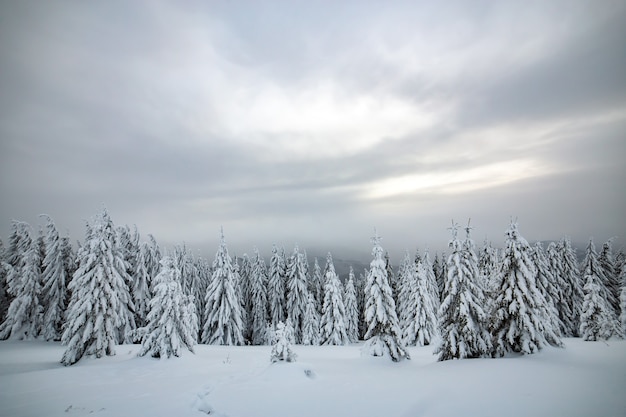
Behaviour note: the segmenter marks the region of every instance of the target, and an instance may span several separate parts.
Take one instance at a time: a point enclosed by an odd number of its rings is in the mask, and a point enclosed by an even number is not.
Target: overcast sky
[[[404,249],[445,248],[451,218],[465,224],[470,216],[479,245],[486,237],[501,247],[510,216],[518,217],[521,233],[530,241],[571,236],[576,242],[618,236],[618,248],[626,242],[626,3],[622,1],[526,1],[286,2],[150,1],[18,1],[0,3],[0,233],[6,243],[12,218],[38,223],[37,214],[50,213],[61,230],[82,241],[85,221],[106,206],[116,224],[137,224],[142,235],[151,233],[162,243],[184,242],[212,256],[222,224],[231,250],[241,254],[256,245],[267,257],[274,242],[291,249],[296,242],[309,250],[332,251],[339,256],[369,256],[374,226],[383,238],[383,246],[399,261]]]

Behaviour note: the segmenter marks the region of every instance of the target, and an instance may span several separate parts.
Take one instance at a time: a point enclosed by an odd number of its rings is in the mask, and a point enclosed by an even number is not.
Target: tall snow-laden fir
[[[302,345],[320,345],[320,318],[317,309],[317,304],[312,293],[309,292],[302,332]]]
[[[403,334],[403,338],[405,343],[410,346],[421,346],[428,345],[433,341],[437,334],[437,300],[433,297],[438,297],[437,294],[433,294],[432,289],[429,284],[429,273],[426,265],[423,260],[417,267],[417,270],[412,273],[413,277],[409,281],[408,313],[404,321]]]
[[[139,234],[135,225],[134,232],[132,234],[128,225],[115,227],[114,231],[116,249],[123,261],[124,268],[118,269],[125,282],[130,292],[132,301],[133,278],[139,246]],[[120,313],[122,320],[121,324],[118,330],[118,339],[119,343],[130,343],[133,341],[130,336],[137,327],[135,322],[134,303],[121,304]]]
[[[322,311],[324,295],[324,286],[325,282],[320,265],[319,264],[317,256],[314,260],[313,273],[311,278],[312,284],[313,293],[318,311],[320,312]]]
[[[531,258],[534,264],[536,272],[535,281],[538,289],[545,300],[545,304],[542,309],[545,316],[545,320],[549,321],[551,327],[556,335],[560,337],[563,326],[559,318],[555,296],[559,295],[559,290],[557,287],[557,282],[553,272],[550,267],[548,260],[541,244],[541,242],[537,242],[531,250]],[[552,344],[560,345],[559,341],[548,341]]]
[[[125,278],[126,274],[126,263],[116,243],[114,226],[105,208],[87,228],[86,239],[78,254],[78,267],[68,287],[71,293],[62,340],[63,345],[67,346],[61,361],[65,366],[74,364],[85,355],[92,355],[98,358],[115,354],[115,345],[120,342],[119,329],[127,327],[125,321],[129,319],[128,312],[133,310],[133,304]]]
[[[180,357],[182,347],[194,352],[193,347],[196,343],[196,337],[198,330],[198,319],[192,297],[184,294],[180,282],[180,273],[173,259],[165,256],[160,262],[162,266],[161,271],[154,279],[154,295],[150,302],[150,310],[147,316],[148,326],[138,330],[143,333],[141,349],[137,355],[142,356],[148,354],[156,358],[168,358],[172,356]]]
[[[19,339],[32,339],[40,335],[43,310],[41,302],[41,256],[38,243],[33,239],[31,226],[23,222],[13,223],[16,231],[15,245],[12,262],[9,266],[9,271],[7,276],[8,292],[13,298],[8,309],[5,320],[0,326],[0,339],[14,338]]]
[[[359,339],[359,312],[357,298],[357,292],[355,286],[355,277],[353,267],[350,265],[349,272],[349,277],[345,287],[345,291],[344,302],[346,314],[346,331],[349,342],[357,342]]]
[[[9,295],[7,292],[8,285],[6,280],[8,271],[6,260],[6,251],[3,243],[0,238],[0,322],[1,324],[4,320],[10,304]]]
[[[239,268],[238,295],[239,293],[242,307],[242,320],[244,324],[244,329],[243,334],[245,340],[250,340],[252,333],[251,319],[252,315],[252,308],[251,285],[253,264],[247,253],[243,253],[242,258],[241,265]]]
[[[486,357],[491,353],[491,338],[487,326],[487,315],[483,307],[485,303],[484,294],[479,281],[476,255],[472,255],[473,247],[469,235],[469,226],[467,229],[468,235],[464,243],[458,237],[458,224],[453,222],[451,228],[452,238],[448,244],[452,252],[449,256],[446,264],[447,278],[444,286],[443,299],[438,311],[438,322],[441,339],[434,352],[439,354],[438,361],[456,359]]]
[[[366,340],[363,350],[373,356],[388,356],[395,362],[405,359],[410,359],[409,353],[402,340],[396,310],[395,302],[392,295],[392,291],[388,280],[387,271],[382,248],[380,244],[381,238],[376,234],[372,239],[373,247],[372,251],[373,259],[370,264],[365,287],[365,320],[367,325]]]
[[[581,314],[580,331],[580,336],[587,341],[595,341],[599,339],[608,339],[613,336],[622,336],[618,320],[607,296],[609,292],[605,286],[606,282],[603,275],[603,271],[598,261],[593,240],[590,240],[586,250],[586,255],[581,270],[584,282],[584,296]]]
[[[136,262],[133,277],[131,291],[135,308],[135,319],[137,327],[144,327],[147,323],[147,316],[150,310],[150,302],[152,297],[151,284],[151,278],[149,274],[147,260],[150,256],[148,243],[143,243],[138,249],[139,251],[136,257]]]
[[[546,255],[548,268],[555,280],[555,291],[551,294],[553,298],[559,325],[559,334],[563,337],[572,336],[571,323],[566,324],[568,317],[572,316],[571,306],[569,302],[565,297],[567,284],[562,266],[563,263],[561,251],[557,242],[550,242],[546,250]]]
[[[304,256],[300,253],[297,244],[290,259],[287,270],[287,316],[293,326],[294,330],[295,343],[300,343],[302,340],[302,329],[306,307],[308,300],[308,294],[306,272],[304,261]]]
[[[397,277],[399,290],[396,299],[396,310],[401,331],[404,339],[404,330],[406,327],[412,304],[410,300],[411,295],[410,293],[413,285],[412,281],[416,279],[416,263],[412,260],[408,251],[406,251],[403,259],[399,267]]]
[[[266,331],[268,316],[267,293],[267,268],[264,260],[260,255],[259,251],[255,247],[255,254],[252,265],[252,270],[250,276],[251,317],[249,319],[251,327],[251,343],[255,345],[262,345],[268,343]]]
[[[61,339],[63,321],[66,308],[67,308],[68,296],[67,286],[70,280],[70,276],[68,274],[66,256],[71,248],[67,248],[68,240],[61,239],[54,223],[50,217],[47,217],[46,234],[44,242],[46,255],[43,260],[42,283],[42,294],[41,299],[46,307],[43,315],[42,334],[45,339],[57,341]]]
[[[433,265],[431,261],[430,254],[428,248],[424,252],[423,260],[421,263],[423,264],[425,275],[425,286],[429,294],[436,314],[439,306],[439,291],[435,273]],[[419,268],[419,265],[416,266]]]
[[[286,266],[284,258],[284,249],[278,250],[275,244],[273,245],[272,252],[272,256],[270,260],[270,265],[268,285],[268,298],[270,318],[271,322],[276,324],[280,322],[284,322],[286,317],[286,293],[285,289],[286,279]]]
[[[561,306],[563,310],[559,310],[559,316],[564,325],[565,329],[563,333],[564,337],[579,337],[580,315],[583,297],[583,294],[576,254],[569,238],[562,238],[559,243],[559,250],[561,257],[561,281],[562,301],[567,306]]]
[[[320,326],[321,338],[322,344],[327,345],[344,345],[349,342],[346,330],[346,317],[340,282],[335,270],[331,254],[327,254],[326,268],[323,309]]]
[[[619,280],[619,276],[614,261],[612,247],[612,241],[611,239],[603,244],[601,252],[598,257],[598,261],[604,277],[604,285],[607,290],[607,299],[615,315],[619,317],[620,309],[620,296],[621,284]]]
[[[357,292],[357,302],[359,314],[358,329],[359,338],[364,338],[367,331],[367,324],[365,318],[365,310],[366,300],[365,293],[366,279],[365,277],[369,271],[365,270],[365,274],[360,272],[359,279],[355,281],[355,285]]]
[[[622,333],[626,338],[626,269],[624,269],[621,276],[622,286],[622,290],[620,293],[619,297],[620,313],[619,320],[622,326]]]
[[[546,302],[537,287],[536,282],[537,271],[531,257],[532,250],[527,242],[519,233],[517,223],[512,222],[506,233],[506,246],[500,272],[498,276],[496,289],[497,297],[494,304],[494,350],[496,356],[502,356],[509,352],[528,354],[535,353],[549,343],[553,345],[560,345],[560,340],[544,312]]]
[[[202,335],[202,343],[218,345],[243,345],[243,327],[241,301],[237,296],[236,279],[233,269],[231,257],[229,255],[222,229],[220,240],[220,244],[213,263],[213,272],[212,279],[206,294],[206,306],[204,323]]]

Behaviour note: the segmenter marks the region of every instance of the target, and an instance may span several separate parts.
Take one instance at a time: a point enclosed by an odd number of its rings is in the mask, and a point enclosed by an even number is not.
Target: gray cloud
[[[0,167],[2,235],[6,237],[11,217],[33,222],[45,210],[76,239],[81,238],[83,221],[106,204],[117,223],[137,223],[141,231],[171,243],[185,240],[212,251],[221,224],[238,253],[275,242],[368,255],[370,236],[375,225],[399,259],[403,249],[428,244],[436,250],[445,247],[449,220],[472,217],[478,241],[485,235],[498,243],[510,215],[518,216],[528,239],[550,239],[569,234],[579,241],[594,233],[599,239],[626,235],[623,155],[626,126],[626,57],[623,50],[625,8],[621,2],[605,2],[602,8],[591,2],[448,2],[442,6],[429,2],[371,3],[274,3],[270,5],[192,2],[182,5],[166,2],[71,4],[60,1],[36,5],[21,3],[0,5]]]

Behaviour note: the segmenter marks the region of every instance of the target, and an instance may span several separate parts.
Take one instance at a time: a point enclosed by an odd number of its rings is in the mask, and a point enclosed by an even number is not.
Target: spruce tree
[[[286,308],[286,293],[285,289],[286,273],[286,267],[284,259],[284,250],[279,251],[275,245],[273,245],[272,252],[272,256],[270,262],[270,266],[268,288],[268,298],[271,322],[275,324],[285,321],[286,316],[285,312]]]
[[[320,344],[320,318],[317,310],[315,298],[312,293],[308,293],[308,297],[303,326],[302,343],[304,345],[314,345],[316,346]]]
[[[251,343],[255,345],[262,345],[268,343],[266,331],[268,316],[267,293],[267,268],[264,260],[260,255],[259,251],[255,247],[255,254],[252,265],[252,270],[250,276],[250,294],[252,307],[250,320],[251,328]]]
[[[612,240],[610,239],[603,244],[601,252],[598,257],[598,261],[604,277],[604,285],[607,289],[607,299],[615,315],[619,317],[620,307],[620,293],[621,287],[618,272],[616,269],[612,248]]]
[[[580,313],[582,305],[583,295],[582,287],[579,276],[579,270],[577,264],[576,252],[572,246],[569,238],[563,238],[559,243],[559,251],[561,256],[562,298],[562,302],[566,303],[559,312],[560,318],[563,322],[565,327],[563,334],[564,337],[579,337]]]
[[[626,269],[623,269],[621,278],[622,284],[622,289],[619,296],[620,309],[620,313],[619,320],[622,326],[622,334],[626,337]]]
[[[372,239],[373,247],[372,251],[373,259],[370,264],[365,290],[365,320],[367,324],[367,331],[365,335],[366,342],[363,350],[373,356],[388,356],[395,362],[405,359],[410,359],[409,353],[402,340],[396,310],[395,302],[393,298],[385,262],[383,258],[383,249],[380,244],[381,238],[376,234]]]
[[[613,336],[621,336],[620,327],[612,307],[607,297],[608,293],[603,275],[603,271],[598,261],[597,255],[593,241],[591,238],[586,250],[586,255],[581,268],[582,275],[585,283],[584,288],[584,296],[581,314],[580,334],[584,341],[595,341],[599,339],[608,339]]]
[[[147,323],[147,318],[150,308],[150,301],[152,297],[151,288],[151,279],[148,273],[146,262],[146,253],[148,250],[147,245],[143,244],[138,247],[139,252],[136,256],[136,262],[133,277],[131,291],[133,302],[135,306],[135,323],[137,327],[144,327]]]
[[[558,294],[557,281],[550,267],[548,260],[541,244],[541,242],[537,242],[531,250],[531,258],[534,264],[536,272],[535,280],[537,288],[545,300],[545,304],[541,309],[545,317],[556,335],[560,337],[563,326],[559,318],[557,307],[557,302],[555,298]],[[556,340],[548,341],[554,345],[559,345],[560,341]]]
[[[497,297],[494,304],[494,347],[496,356],[502,356],[509,352],[516,352],[526,354],[534,353],[541,349],[547,344],[560,345],[559,339],[544,312],[546,302],[537,287],[536,282],[537,271],[531,257],[532,250],[527,242],[519,233],[517,223],[512,222],[506,233],[507,237],[503,263],[497,279]]]
[[[307,282],[303,256],[299,251],[297,244],[290,259],[287,270],[287,302],[286,306],[288,319],[290,320],[294,330],[295,343],[301,343],[302,339],[302,329],[306,307],[308,300],[308,295]]]
[[[125,279],[126,273],[126,263],[115,242],[115,233],[112,222],[106,210],[105,208],[87,228],[86,239],[78,255],[78,267],[68,287],[71,292],[71,297],[67,312],[67,316],[61,343],[67,347],[60,362],[67,366],[74,364],[85,355],[92,355],[96,357],[115,355],[115,346],[119,341],[119,328],[125,328],[125,321],[129,319],[127,312],[133,309],[132,299]]]
[[[357,298],[357,293],[354,282],[355,278],[353,267],[350,265],[348,282],[345,287],[345,291],[344,302],[346,314],[346,332],[348,337],[348,341],[353,343],[359,341],[359,314]]]
[[[123,266],[120,265],[119,271],[124,280],[126,286],[130,291],[132,301],[133,277],[136,263],[136,255],[138,251],[139,237],[136,226],[133,234],[130,230],[129,226],[125,225],[114,228],[114,232],[115,251],[119,253]],[[121,307],[120,314],[122,317],[122,322],[118,330],[118,343],[132,343],[133,341],[130,336],[137,327],[135,322],[134,303],[131,301],[120,306]],[[111,220],[111,228],[113,224]]]
[[[13,298],[8,309],[5,320],[0,326],[0,339],[14,338],[19,339],[34,339],[40,334],[41,328],[43,309],[41,301],[41,271],[40,266],[41,262],[38,242],[32,238],[32,229],[27,223],[22,222],[15,224],[17,232],[16,245],[14,249],[12,264],[9,264],[9,271],[7,276],[8,292]]]
[[[220,244],[213,262],[213,275],[206,294],[206,303],[205,316],[201,343],[217,345],[243,345],[243,328],[241,302],[237,296],[236,279],[233,269],[232,260],[228,253],[223,231],[221,229]]]
[[[242,257],[242,262],[239,271],[239,280],[238,291],[241,295],[242,314],[242,318],[244,325],[244,339],[250,341],[252,336],[252,322],[251,324],[253,306],[252,301],[252,283],[253,262],[250,258],[247,253],[244,253]]]
[[[3,243],[0,238],[0,323],[4,322],[10,303],[9,296],[7,292],[8,285],[6,280],[8,271],[6,255],[6,251]]]
[[[44,242],[46,255],[43,261],[42,282],[42,299],[43,303],[46,307],[43,317],[42,331],[43,337],[47,340],[59,341],[61,337],[65,311],[67,307],[68,297],[67,285],[70,280],[67,269],[65,257],[67,254],[67,248],[63,246],[69,242],[66,240],[62,240],[59,235],[55,225],[51,218],[47,216],[46,235]]]
[[[154,295],[150,302],[150,310],[147,316],[147,326],[139,330],[143,333],[141,349],[137,355],[142,356],[148,354],[156,358],[168,358],[172,356],[180,357],[183,346],[193,353],[198,329],[198,319],[196,313],[196,308],[193,304],[193,297],[184,295],[180,282],[180,273],[173,259],[165,256],[160,262],[162,266],[161,271],[154,279]]]
[[[558,334],[564,337],[572,335],[570,326],[565,324],[568,317],[572,316],[570,304],[565,298],[565,289],[567,285],[562,267],[562,257],[559,245],[555,242],[551,242],[546,249],[547,267],[554,279],[554,288],[551,294],[553,299],[557,314],[557,321],[559,325]]]
[[[410,346],[422,346],[431,344],[437,334],[437,312],[435,296],[429,286],[429,274],[425,264],[422,260],[418,266],[413,278],[410,281],[408,314],[406,318],[403,330],[403,338],[405,343]]]
[[[435,273],[433,264],[432,264],[428,247],[424,252],[423,260],[422,260],[421,264],[423,264],[425,275],[425,285],[430,297],[434,309],[435,315],[437,311],[439,306],[439,291]],[[419,265],[416,266],[419,268]]]
[[[313,293],[318,311],[322,313],[324,294],[324,276],[318,261],[317,256],[314,260],[314,263],[312,279],[312,287],[314,291]]]
[[[359,324],[358,329],[359,339],[363,339],[367,331],[367,324],[365,318],[365,309],[366,301],[365,292],[366,280],[365,276],[368,273],[366,269],[365,274],[361,273],[359,274],[359,278],[356,282],[355,285],[357,292],[357,303],[359,315]]]
[[[449,243],[452,252],[449,256],[446,265],[447,277],[444,287],[443,299],[438,311],[438,322],[441,339],[434,352],[439,354],[438,360],[443,361],[452,359],[475,358],[488,356],[491,349],[491,337],[487,329],[487,316],[484,310],[484,294],[478,280],[478,268],[475,255],[468,253],[474,250],[468,235],[465,242],[461,242],[458,238],[458,224],[453,222],[451,228],[452,238]]]
[[[349,342],[346,330],[346,314],[339,280],[334,267],[331,254],[328,252],[326,264],[326,273],[325,278],[323,310],[320,324],[321,340],[323,345],[344,345]]]
[[[400,265],[397,278],[399,290],[398,292],[396,305],[400,328],[404,337],[404,330],[406,329],[411,311],[410,311],[413,307],[411,297],[411,289],[416,285],[412,282],[416,280],[416,270],[417,266],[411,258],[409,253],[407,250],[403,259]]]
[[[297,356],[293,350],[292,344],[295,343],[294,334],[294,330],[289,318],[286,323],[279,322],[276,326],[275,335],[275,342],[272,348],[271,355],[271,361],[272,363],[284,361],[287,362],[295,362]]]

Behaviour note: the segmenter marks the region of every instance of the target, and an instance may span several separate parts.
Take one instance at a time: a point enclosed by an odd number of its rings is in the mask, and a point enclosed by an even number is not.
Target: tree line
[[[227,345],[264,345],[277,343],[276,331],[289,334],[294,343],[309,345],[341,345],[365,340],[364,350],[375,356],[387,356],[396,361],[409,358],[407,346],[433,345],[439,360],[502,356],[511,352],[532,354],[547,345],[562,346],[561,337],[580,337],[591,341],[624,336],[626,329],[626,263],[623,250],[614,255],[611,239],[602,245],[599,255],[590,239],[581,264],[568,237],[544,247],[539,243],[532,246],[519,233],[517,222],[510,222],[503,250],[495,248],[488,241],[477,251],[469,225],[464,228],[452,222],[448,254],[406,253],[395,272],[377,234],[372,239],[372,263],[357,277],[352,267],[344,283],[335,272],[332,255],[328,252],[323,269],[317,257],[310,265],[305,251],[297,246],[289,253],[274,244],[268,265],[256,247],[251,256],[230,257],[223,231],[213,263],[192,254],[183,244],[163,252],[152,235],[142,242],[137,227],[115,226],[105,208],[86,225],[85,240],[74,249],[68,236],[61,238],[51,217],[36,235],[28,223],[14,220],[6,249],[0,239],[0,338],[59,340],[67,347],[60,362],[70,366],[85,356],[115,355],[115,346],[124,343],[141,343],[139,354],[160,357],[179,356],[184,348],[192,351],[197,343]]]

